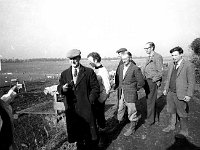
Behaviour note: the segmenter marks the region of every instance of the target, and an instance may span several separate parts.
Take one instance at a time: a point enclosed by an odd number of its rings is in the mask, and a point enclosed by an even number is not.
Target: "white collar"
[[[73,67],[72,66],[72,70],[76,70],[75,69],[79,70],[80,68],[80,64],[79,66],[75,68]]]
[[[183,60],[183,58],[181,59],[177,62],[177,66],[178,68]]]

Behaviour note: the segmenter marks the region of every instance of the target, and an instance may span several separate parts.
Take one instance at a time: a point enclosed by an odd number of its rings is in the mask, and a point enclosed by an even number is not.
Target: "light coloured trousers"
[[[120,97],[119,104],[117,118],[119,121],[123,121],[122,120],[127,106],[128,112],[128,119],[131,121],[136,121],[138,120],[136,107],[135,104],[136,103],[127,103],[124,98],[123,90],[122,89],[121,99]]]

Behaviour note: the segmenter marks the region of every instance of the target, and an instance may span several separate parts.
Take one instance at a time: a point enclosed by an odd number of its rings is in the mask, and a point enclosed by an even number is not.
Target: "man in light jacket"
[[[183,59],[183,49],[180,47],[176,47],[170,50],[173,60],[173,61],[169,66],[168,74],[165,87],[164,88],[163,94],[168,96],[167,97],[167,112],[171,115],[170,119],[170,123],[167,127],[162,130],[165,132],[170,132],[170,131],[175,129],[176,119],[176,115],[177,113],[180,118],[180,122],[181,126],[180,134],[185,135],[183,136],[188,136],[188,126],[187,128],[188,113],[185,108],[189,106],[186,104],[190,101],[193,95],[195,86],[195,74],[194,65],[190,62]]]
[[[143,70],[143,74],[145,78],[145,85],[144,87],[146,95],[147,101],[147,115],[144,127],[149,127],[155,123],[155,117],[156,107],[157,92],[158,88],[160,85],[162,80],[163,68],[163,59],[161,55],[156,52],[155,51],[155,44],[152,42],[148,42],[147,44],[146,42],[145,48],[144,48],[148,56],[146,60],[146,63]]]

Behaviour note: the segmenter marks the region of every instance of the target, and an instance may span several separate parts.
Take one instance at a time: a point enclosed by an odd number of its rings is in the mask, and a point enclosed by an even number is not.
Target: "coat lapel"
[[[119,80],[122,81],[123,79],[123,73],[124,65],[122,65],[124,64],[120,65],[120,73]]]
[[[146,61],[146,65],[144,66],[146,66],[151,62],[153,61],[156,54],[156,52],[154,52],[154,54],[150,57],[151,56],[147,57]]]
[[[73,82],[72,71],[72,67],[70,67],[67,72],[66,77],[66,78],[70,80],[66,82],[70,83],[72,80]]]
[[[132,67],[132,63],[130,63],[130,65],[127,70],[124,76],[123,81],[125,79],[127,74],[128,74]]]
[[[174,67],[172,63],[169,68],[169,71],[168,76],[170,82],[171,79],[171,75]]]
[[[80,68],[77,79],[75,86],[77,86],[83,78],[85,75],[85,68],[81,65],[80,64]]]
[[[177,76],[179,75],[184,65],[185,61],[183,59],[178,69]]]

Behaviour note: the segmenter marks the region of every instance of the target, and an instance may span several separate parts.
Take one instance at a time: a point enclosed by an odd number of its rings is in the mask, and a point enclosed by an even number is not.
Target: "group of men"
[[[97,52],[93,52],[87,55],[88,61],[92,68],[86,67],[80,63],[81,57],[81,50],[73,49],[67,53],[71,66],[61,73],[57,89],[60,94],[64,95],[64,101],[67,127],[68,137],[68,141],[71,143],[77,142],[77,150],[95,150],[97,146],[101,141],[100,132],[104,132],[106,129],[105,108],[105,103],[110,94],[111,88],[108,71],[101,63],[101,57]],[[132,54],[125,48],[122,48],[117,51],[121,59],[116,70],[114,90],[117,90],[117,117],[118,123],[122,122],[127,108],[127,117],[130,123],[124,135],[129,137],[133,132],[134,134],[137,123],[141,116],[137,114],[137,109],[135,104],[138,99],[138,91],[142,88],[144,88],[146,94],[147,108],[147,113],[145,122],[143,126],[148,128],[156,123],[156,109],[157,89],[161,86],[163,73],[163,57],[155,51],[155,44],[152,42],[147,42],[144,48],[148,56],[145,64],[142,69],[136,65],[132,58]],[[188,119],[188,103],[192,98],[195,86],[195,73],[193,64],[189,61],[183,58],[183,49],[179,46],[170,50],[173,61],[169,64],[167,77],[164,88],[163,94],[166,95],[167,105],[167,112],[171,115],[169,125],[161,131],[168,132],[175,130],[175,127],[179,117],[181,129],[179,133],[187,137],[188,133],[187,121]],[[13,125],[11,116],[12,112],[9,108],[9,104],[16,95],[15,89],[20,88],[14,85],[8,93],[3,95],[0,100],[0,145],[1,149],[16,149],[13,141]]]
[[[95,52],[90,53],[87,58],[92,68],[86,67],[80,64],[81,56],[80,50],[74,49],[68,52],[67,57],[69,58],[71,65],[69,68],[62,72],[59,80],[58,91],[61,94],[65,96],[64,104],[66,108],[66,117],[68,136],[69,142],[77,142],[77,149],[94,149],[99,139],[99,132],[104,131],[106,127],[106,122],[104,114],[105,102],[109,95],[111,87],[109,81],[109,77],[108,72],[105,67],[101,64],[101,58],[99,54]],[[138,115],[135,103],[138,99],[138,91],[142,88],[144,88],[146,94],[147,108],[147,113],[145,122],[143,126],[147,128],[155,124],[156,120],[156,103],[158,87],[161,87],[163,72],[163,57],[155,51],[155,44],[152,42],[147,42],[144,48],[148,56],[145,64],[142,69],[136,65],[132,58],[132,54],[125,48],[122,48],[117,51],[121,59],[119,64],[116,70],[114,90],[117,90],[117,119],[119,124],[123,120],[126,108],[127,110],[128,119],[130,122],[127,130],[123,135],[128,136],[134,133],[137,123],[141,116]],[[183,58],[183,49],[180,47],[176,47],[170,50],[173,60],[173,62],[169,64],[168,74],[164,88],[163,94],[167,96],[167,112],[171,114],[170,123],[162,132],[169,132],[174,129],[177,121],[177,115],[180,119],[180,123],[181,127],[180,134],[188,137],[188,130],[187,123],[188,113],[186,107],[188,107],[187,102],[189,102],[193,95],[195,82],[195,73],[193,64]]]

